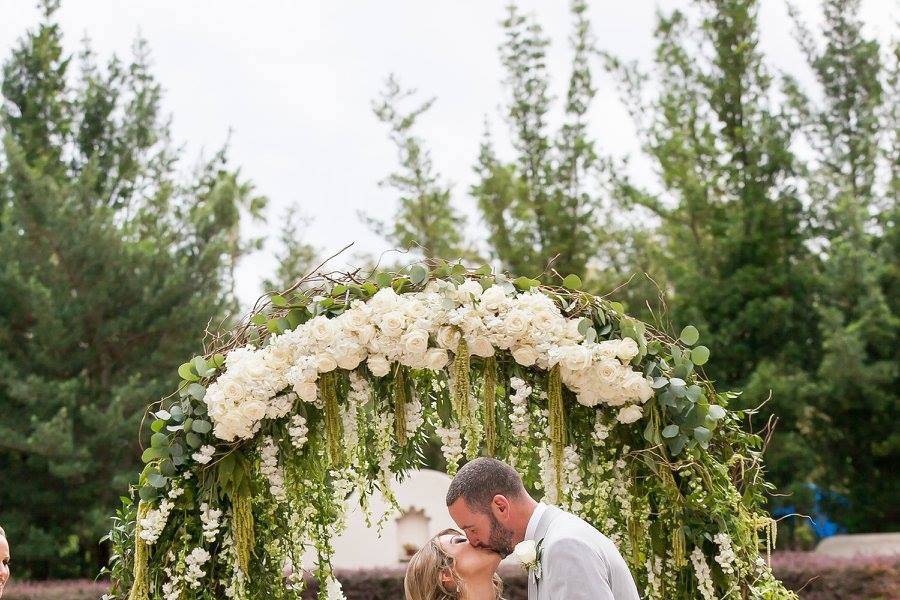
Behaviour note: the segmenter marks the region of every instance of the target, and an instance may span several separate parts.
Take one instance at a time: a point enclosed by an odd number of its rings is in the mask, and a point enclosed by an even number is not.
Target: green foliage
[[[389,136],[397,149],[401,169],[382,180],[381,185],[397,192],[399,206],[389,226],[363,214],[360,215],[374,230],[396,247],[414,250],[423,257],[430,259],[438,258],[455,259],[467,255],[463,234],[466,218],[450,204],[450,187],[441,182],[433,167],[431,158],[421,139],[412,134],[418,118],[432,106],[434,98],[405,111],[402,104],[415,96],[415,90],[403,90],[395,77],[391,76],[387,80],[380,100],[372,104],[374,112],[380,121],[389,127]]]
[[[113,58],[101,66],[87,44],[76,59],[65,50],[55,18],[56,2],[47,1],[42,24],[25,34],[3,65],[0,110],[0,400],[0,470],[7,485],[0,486],[0,509],[4,526],[16,542],[17,577],[70,576],[93,572],[108,558],[97,542],[108,527],[108,512],[133,479],[141,441],[134,434],[147,405],[169,392],[168,376],[181,357],[200,350],[197,342],[211,318],[216,325],[236,308],[231,291],[233,266],[249,244],[240,240],[240,214],[259,215],[266,203],[229,165],[222,151],[185,179],[180,176],[179,154],[169,140],[168,117],[160,112],[161,88],[150,73],[148,49],[139,39],[128,62]],[[159,446],[158,431],[146,451],[168,456],[175,450]],[[151,483],[162,484],[162,473]]]

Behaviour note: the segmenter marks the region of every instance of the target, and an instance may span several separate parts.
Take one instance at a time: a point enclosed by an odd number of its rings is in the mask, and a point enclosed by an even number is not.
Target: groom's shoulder
[[[560,510],[559,518],[555,519],[547,536],[547,544],[555,545],[566,540],[573,540],[579,543],[594,547],[598,550],[612,542],[592,525],[576,515]]]

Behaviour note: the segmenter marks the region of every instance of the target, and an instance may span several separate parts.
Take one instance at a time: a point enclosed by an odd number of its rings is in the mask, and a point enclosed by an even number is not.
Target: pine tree
[[[266,203],[228,164],[223,152],[200,164],[193,178],[180,178],[179,154],[171,144],[167,118],[161,111],[161,91],[150,70],[147,46],[139,41],[129,62],[112,59],[102,68],[87,46],[76,58],[66,52],[54,15],[59,3],[45,0],[43,22],[24,36],[3,66],[0,109],[0,355],[0,515],[15,545],[20,578],[93,575],[106,560],[97,542],[108,528],[108,518],[138,467],[140,450],[136,432],[146,405],[171,391],[175,369],[185,358],[202,350],[199,344],[208,321],[220,322],[237,308],[231,289],[234,264],[246,248],[239,229],[241,214],[259,215]]]
[[[415,90],[403,90],[395,77],[391,75],[387,80],[380,99],[373,103],[373,111],[380,121],[388,126],[391,140],[397,148],[401,169],[380,182],[382,186],[395,190],[399,195],[399,206],[389,226],[363,214],[359,215],[372,229],[398,248],[409,249],[427,259],[453,260],[468,255],[464,239],[465,217],[451,205],[451,188],[441,180],[433,165],[431,157],[422,140],[412,133],[419,117],[431,108],[435,99],[430,99],[410,109],[404,109],[403,104],[416,95]]]

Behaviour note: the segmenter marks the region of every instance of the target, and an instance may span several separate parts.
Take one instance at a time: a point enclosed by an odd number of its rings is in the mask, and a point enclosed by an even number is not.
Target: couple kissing
[[[503,583],[496,571],[502,559],[513,553],[528,570],[528,600],[639,600],[639,594],[629,569],[613,542],[581,518],[557,508],[535,501],[526,490],[518,473],[508,465],[492,458],[480,457],[464,465],[451,482],[446,499],[449,514],[460,529],[448,529],[431,538],[410,560],[404,582],[406,600],[498,600],[502,599]]]

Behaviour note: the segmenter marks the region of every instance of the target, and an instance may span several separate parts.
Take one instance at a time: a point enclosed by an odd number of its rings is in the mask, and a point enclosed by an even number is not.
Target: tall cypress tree
[[[108,528],[108,517],[138,467],[140,451],[136,432],[146,405],[171,391],[174,370],[185,357],[203,350],[197,345],[209,320],[218,323],[236,308],[231,289],[234,263],[245,249],[239,229],[241,213],[259,214],[266,202],[229,167],[223,152],[203,163],[187,181],[177,175],[180,157],[169,140],[168,120],[160,109],[161,91],[150,70],[146,45],[138,41],[131,62],[113,59],[101,68],[88,48],[75,58],[66,52],[54,15],[59,3],[45,0],[43,22],[23,37],[2,68],[0,115],[0,375],[0,512],[10,538],[15,540],[19,577],[55,577],[94,574],[105,561],[97,541]]]

